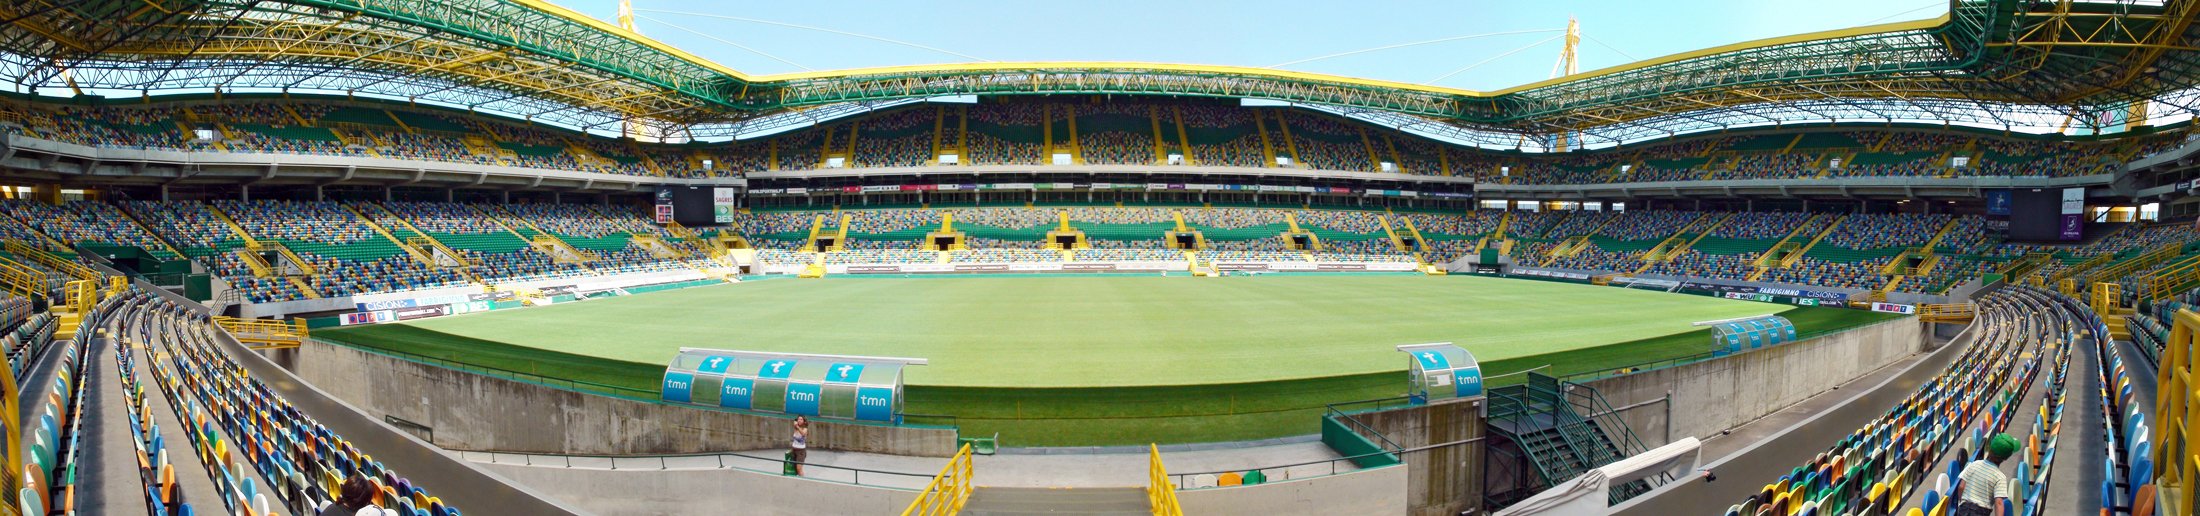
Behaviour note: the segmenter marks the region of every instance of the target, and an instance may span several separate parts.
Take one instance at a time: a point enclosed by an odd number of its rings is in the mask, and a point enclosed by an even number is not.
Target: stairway
[[[579,263],[596,260],[595,256],[591,253],[584,252],[536,226],[526,219],[514,216],[500,209],[475,206],[471,207],[486,220],[524,242],[528,242],[529,247],[551,259],[555,263]]]
[[[1535,488],[1539,490],[1557,485],[1589,471],[1647,450],[1621,421],[1608,415],[1595,419],[1583,414],[1583,410],[1607,413],[1609,408],[1592,388],[1531,372],[1526,383],[1495,388],[1489,392],[1489,429],[1519,446],[1538,475]],[[1648,491],[1652,486],[1647,481],[1637,481],[1616,488],[1615,502]]]
[[[220,221],[249,248],[258,248],[260,244],[252,235],[238,224],[235,219],[221,210],[212,203],[203,203],[202,205],[206,211]]]
[[[421,262],[432,266],[436,264],[435,260],[426,253],[398,237],[380,224],[376,223],[373,218],[349,204],[342,204],[342,208],[356,218],[359,222],[398,247],[408,255]]]
[[[1021,488],[977,487],[959,514],[966,515],[1072,514],[1081,515],[1151,515],[1153,511],[1144,488],[1134,487],[1112,488]]]

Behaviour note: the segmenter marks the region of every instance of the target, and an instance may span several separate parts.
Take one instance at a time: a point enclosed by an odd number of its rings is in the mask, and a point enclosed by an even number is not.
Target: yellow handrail
[[[0,286],[4,286],[7,291],[18,295],[29,296],[44,292],[51,286],[47,283],[44,273],[25,265],[17,263],[4,257],[0,257]]]
[[[1918,313],[1921,321],[1930,322],[1961,322],[1970,321],[1975,318],[1975,306],[1969,303],[1954,303],[1952,304],[1926,304],[1918,305]]]
[[[966,442],[902,514],[903,516],[922,515],[928,516],[937,515],[944,516],[957,514],[968,500],[972,490],[972,446]]]
[[[2200,315],[2190,310],[2179,310],[2170,317],[2171,335],[2164,347],[2157,373],[2158,386],[2154,414],[2157,425],[2152,460],[2160,465],[2154,482],[2163,494],[2166,507],[2184,508],[2193,506],[2195,478],[2200,476],[2200,452],[2196,452],[2193,439],[2200,431],[2200,422],[2191,417],[2200,411],[2200,397],[2195,396],[2194,354],[2195,346],[2200,344]]]
[[[0,510],[0,515],[13,516],[25,516],[16,511],[19,494],[23,480],[16,478],[17,471],[22,471],[24,458],[21,440],[29,432],[18,427],[19,415],[18,401],[21,388],[9,368],[0,367],[0,419],[0,426],[8,430],[0,439],[0,459],[0,468],[5,468],[0,474],[0,504],[5,504]]]
[[[13,241],[6,241],[4,247],[9,254],[30,260],[41,265],[67,275],[78,280],[91,280],[101,278],[100,274],[92,269],[79,263],[61,258],[49,252]]]
[[[288,322],[277,320],[247,319],[233,317],[215,316],[213,321],[240,341],[249,344],[257,344],[265,346],[288,347],[299,345],[305,339],[309,337],[309,332],[303,319],[298,319]]]
[[[2200,259],[2189,259],[2165,267],[2147,276],[2137,285],[2142,288],[2143,300],[2160,300],[2174,295],[2175,288],[2200,279]]]
[[[65,283],[63,292],[64,306],[71,307],[72,311],[81,313],[87,311],[100,300],[99,288],[94,280],[75,280]]]
[[[1182,516],[1183,512],[1178,500],[1174,484],[1169,481],[1166,469],[1155,445],[1149,444],[1149,483],[1147,489],[1152,511],[1155,516]]]

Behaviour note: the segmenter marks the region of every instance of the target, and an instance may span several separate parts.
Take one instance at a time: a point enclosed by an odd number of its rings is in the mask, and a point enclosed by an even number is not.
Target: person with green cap
[[[1996,434],[1989,439],[1986,448],[1986,459],[1970,462],[1959,475],[1962,486],[1960,496],[1952,515],[1957,516],[2007,516],[2002,513],[2003,501],[2014,497],[2014,482],[2001,470],[2000,465],[2016,453],[2019,443],[2007,434]]]

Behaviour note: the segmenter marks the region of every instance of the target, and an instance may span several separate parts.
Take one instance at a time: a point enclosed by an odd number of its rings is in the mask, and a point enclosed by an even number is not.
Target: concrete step
[[[960,513],[964,515],[1016,515],[1035,514],[1117,515],[1153,514],[1145,489],[1141,488],[1009,488],[980,487],[974,490],[970,499]]]

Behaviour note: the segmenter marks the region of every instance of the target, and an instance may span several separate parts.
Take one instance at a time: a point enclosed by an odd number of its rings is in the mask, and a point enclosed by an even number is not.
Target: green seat
[[[974,454],[981,455],[993,455],[997,452],[998,446],[998,433],[988,437],[972,437],[958,438],[958,445],[965,445],[969,446]]]

